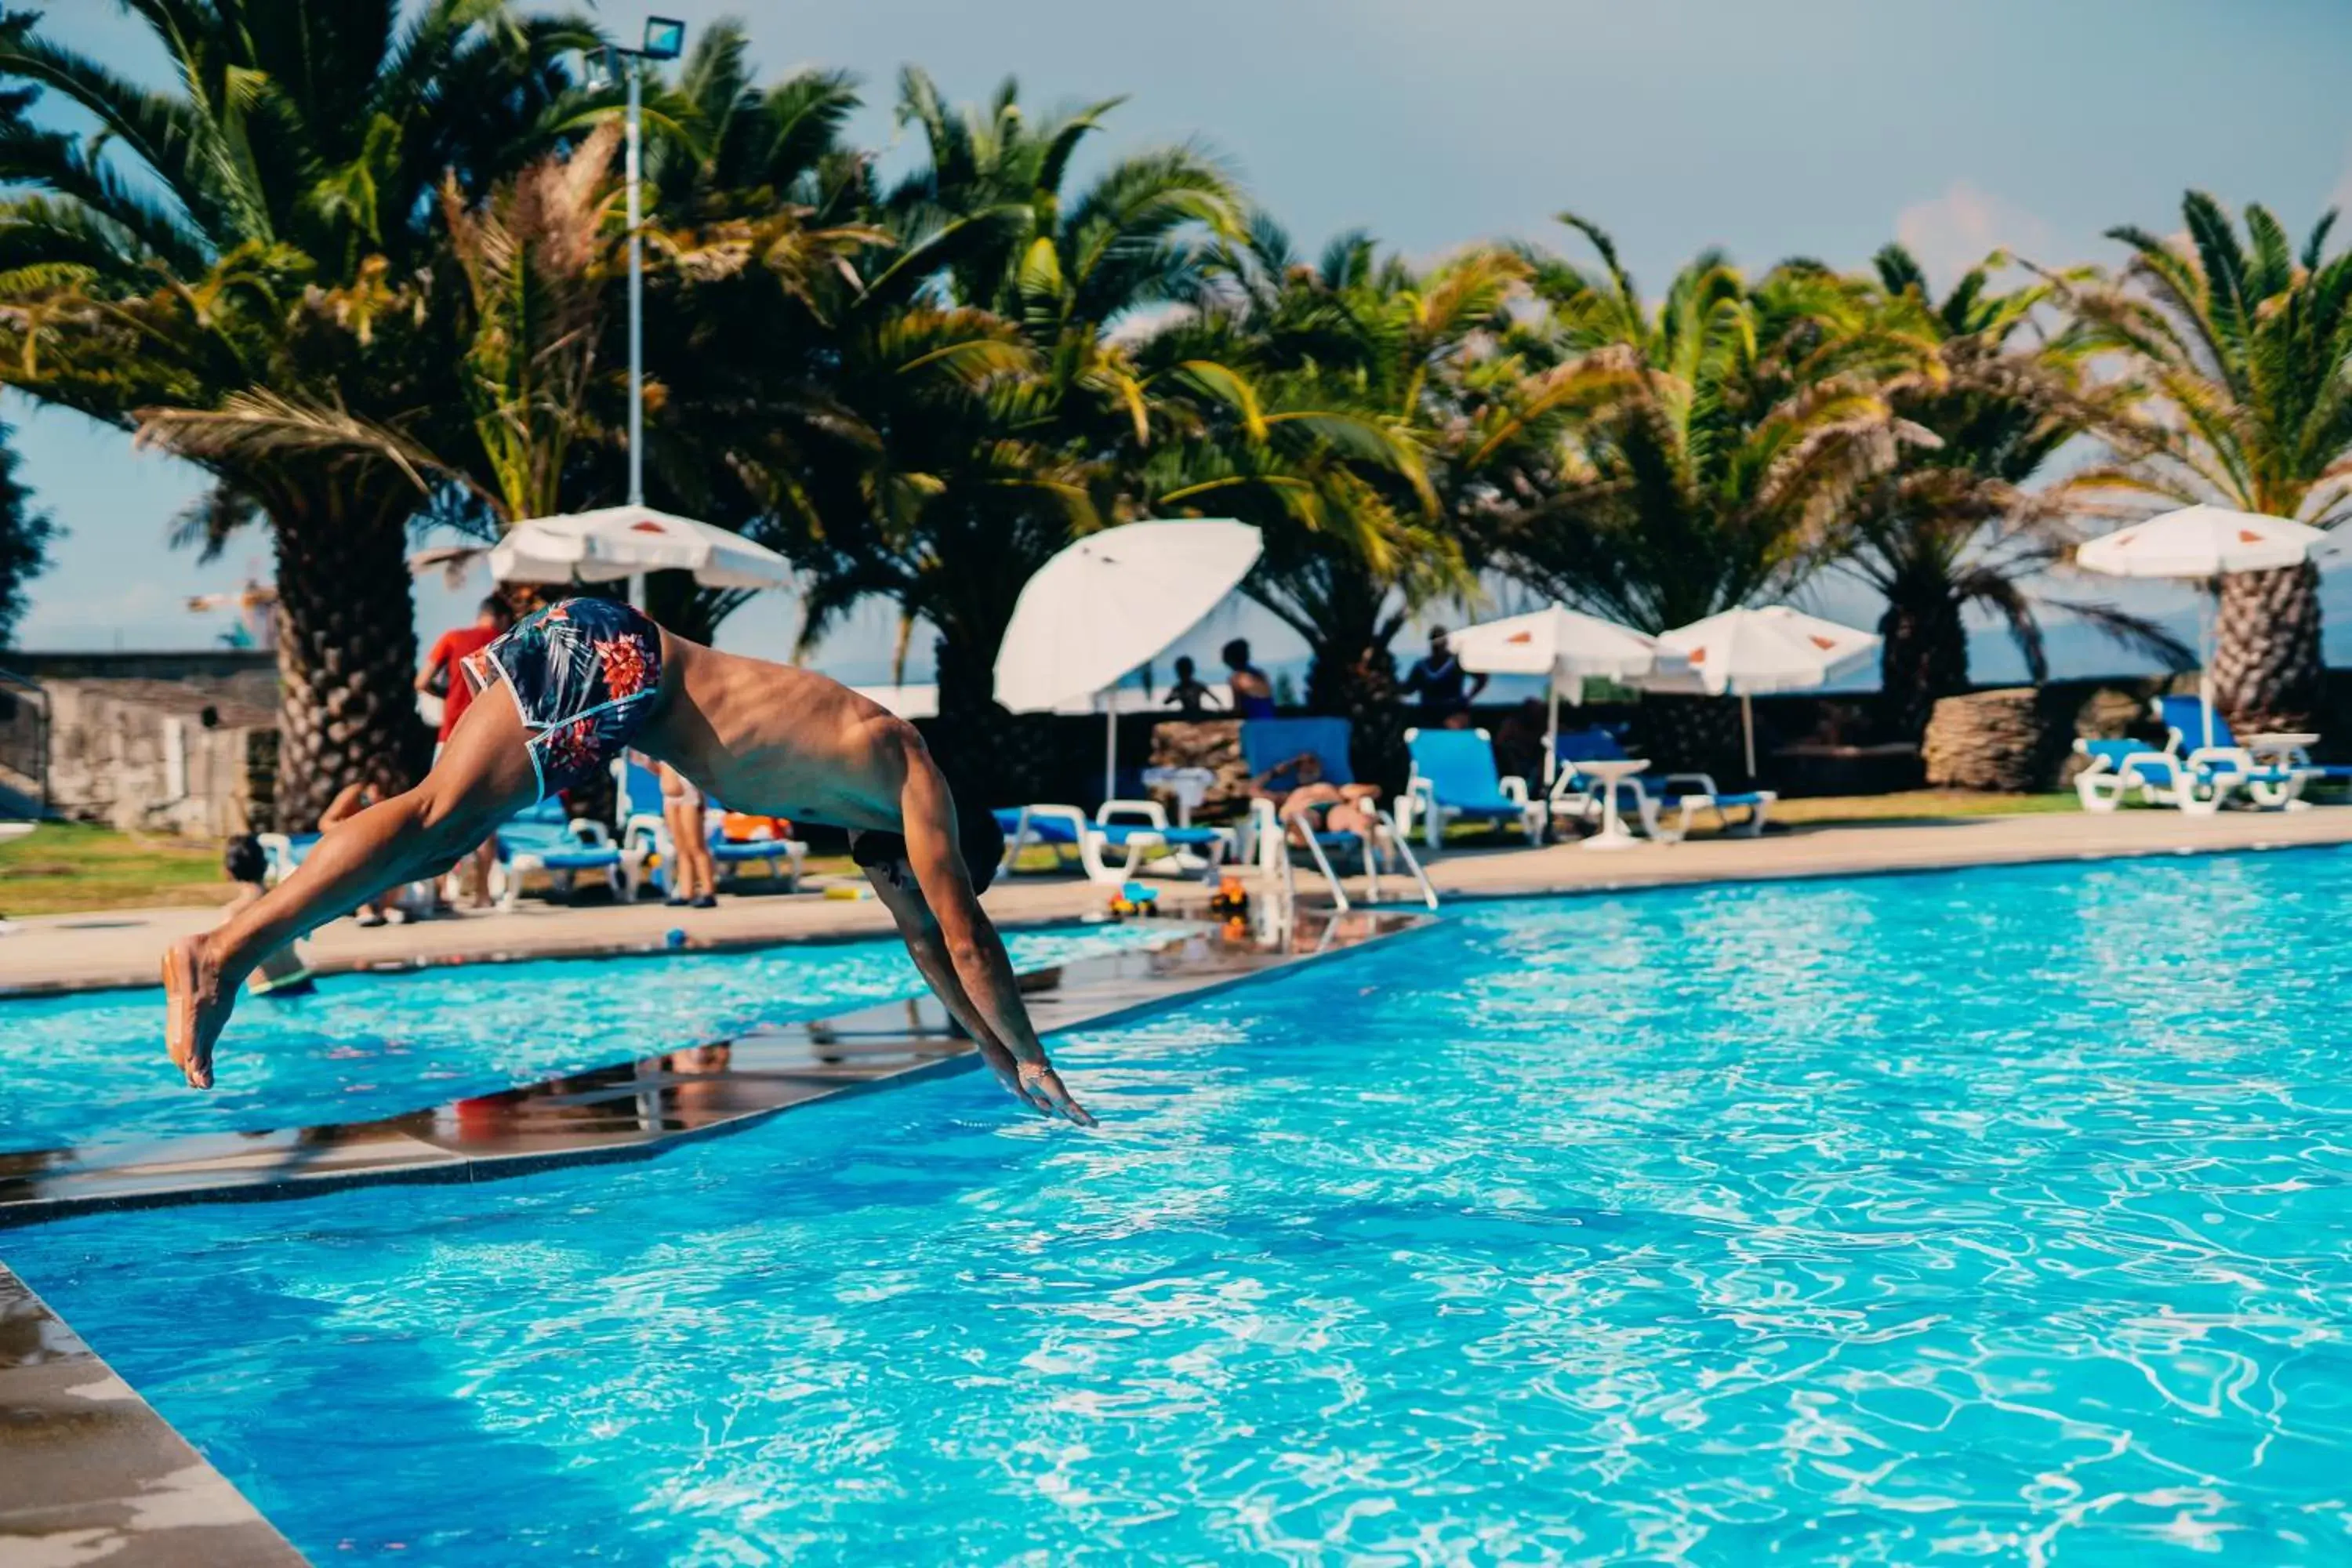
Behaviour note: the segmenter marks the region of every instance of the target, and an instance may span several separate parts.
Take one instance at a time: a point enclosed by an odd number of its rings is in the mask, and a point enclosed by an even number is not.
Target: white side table
[[[1626,759],[1611,761],[1582,761],[1573,764],[1577,772],[1599,782],[1604,792],[1604,815],[1601,831],[1583,841],[1580,847],[1583,850],[1617,851],[1638,847],[1641,842],[1624,826],[1618,805],[1618,784],[1644,771],[1649,765],[1647,759]]]
[[[2265,732],[2252,736],[2244,742],[2245,749],[2258,760],[2280,766],[2301,764],[2308,761],[2308,748],[2322,739],[2317,733],[2299,732]]]
[[[1216,783],[1216,774],[1209,769],[1196,767],[1154,767],[1143,771],[1141,778],[1147,788],[1170,790],[1177,802],[1179,827],[1191,827],[1192,812],[1205,800],[1208,791]]]

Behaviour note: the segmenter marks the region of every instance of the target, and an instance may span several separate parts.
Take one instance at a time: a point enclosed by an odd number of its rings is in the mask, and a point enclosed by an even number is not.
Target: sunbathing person
[[[1332,784],[1325,780],[1320,758],[1314,752],[1304,752],[1265,770],[1252,780],[1253,795],[1275,803],[1278,818],[1288,827],[1291,843],[1302,848],[1306,844],[1305,834],[1318,829],[1314,813],[1328,810],[1323,830],[1370,835],[1375,824],[1369,806],[1381,795],[1378,786],[1367,784]]]
[[[324,837],[294,874],[208,934],[182,939],[163,955],[168,1052],[193,1088],[211,1087],[214,1046],[230,1016],[239,984],[262,957],[389,888],[444,872],[512,813],[588,779],[630,745],[672,765],[701,789],[741,809],[847,828],[852,852],[896,921],[919,970],[1007,1088],[1034,1109],[1092,1124],[1053,1069],[1027,1016],[1003,942],[977,900],[995,868],[1003,838],[989,811],[961,814],[916,730],[851,689],[814,673],[720,652],[667,634],[628,605],[575,598],[546,607],[463,662],[463,674],[483,699],[471,704],[431,772],[416,787],[362,811]]]

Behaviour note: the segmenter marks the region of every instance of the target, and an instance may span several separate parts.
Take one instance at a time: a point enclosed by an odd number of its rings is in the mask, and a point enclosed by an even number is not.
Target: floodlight
[[[682,52],[686,25],[679,19],[650,16],[646,22],[641,53],[645,58],[659,60],[676,59]]]

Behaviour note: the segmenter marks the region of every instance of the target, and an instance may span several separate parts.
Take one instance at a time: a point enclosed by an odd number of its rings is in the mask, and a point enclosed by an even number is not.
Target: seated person
[[[1368,805],[1380,796],[1379,787],[1365,783],[1336,786],[1325,781],[1320,758],[1307,751],[1274,765],[1252,780],[1253,795],[1275,803],[1278,818],[1289,827],[1292,843],[1304,847],[1306,832],[1317,829],[1316,811],[1326,811],[1322,830],[1370,835],[1375,824]]]
[[[239,889],[227,907],[232,913],[257,901],[266,894],[267,860],[260,844],[253,835],[244,834],[228,839],[224,857],[224,871]],[[247,986],[257,995],[274,994],[282,996],[303,994],[315,989],[313,979],[291,942],[268,952],[248,978]]]

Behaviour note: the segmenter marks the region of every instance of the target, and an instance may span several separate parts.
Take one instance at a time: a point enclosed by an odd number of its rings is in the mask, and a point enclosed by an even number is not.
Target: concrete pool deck
[[[5,1266],[0,1266],[0,1563],[68,1566],[101,1562],[122,1568],[278,1568],[304,1561],[256,1509]]]
[[[2223,852],[2352,843],[2352,805],[2325,805],[2291,813],[2234,813],[2198,819],[2168,810],[2137,810],[2100,816],[2074,812],[1801,826],[1754,839],[1711,837],[1612,853],[1587,853],[1573,842],[1544,847],[1455,847],[1429,858],[1430,876],[1442,895],[1469,897],[1534,895],[1686,883],[1829,876],[2095,858]],[[529,903],[510,913],[482,913],[367,931],[341,921],[315,934],[305,949],[320,973],[436,963],[656,950],[674,928],[698,946],[743,945],[887,934],[890,921],[877,903],[807,895],[737,896],[709,911],[640,905]],[[173,908],[28,918],[0,940],[0,994],[155,984],[159,954],[171,941],[217,922],[216,910]],[[985,904],[1002,924],[1060,922],[1103,912],[1108,891],[1074,878],[1020,877],[990,889]],[[1160,882],[1170,913],[1199,912],[1206,892],[1198,883]],[[1313,877],[1299,879],[1303,900],[1320,900]],[[1393,899],[1403,885],[1390,878],[1383,886]]]

